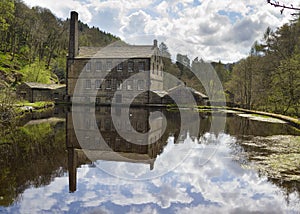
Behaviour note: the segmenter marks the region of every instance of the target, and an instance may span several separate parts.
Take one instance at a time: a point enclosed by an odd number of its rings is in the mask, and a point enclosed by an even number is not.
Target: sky
[[[74,10],[79,13],[79,19],[91,26],[99,27],[103,31],[112,33],[127,42],[133,44],[153,44],[153,39],[157,39],[159,43],[164,42],[168,46],[173,58],[179,53],[186,55],[192,60],[196,57],[209,61],[235,62],[248,55],[251,47],[255,41],[261,41],[264,33],[267,27],[274,29],[279,27],[293,19],[292,11],[285,10],[281,15],[280,9],[272,6],[265,0],[172,0],[82,0],[22,0],[29,6],[41,6],[49,9],[59,18],[66,19],[69,17],[70,11]],[[299,5],[299,0],[280,0],[280,2],[286,5]]]

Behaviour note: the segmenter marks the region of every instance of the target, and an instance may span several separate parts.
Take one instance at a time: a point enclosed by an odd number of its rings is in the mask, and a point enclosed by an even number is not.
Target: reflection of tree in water
[[[16,129],[14,135],[14,142],[10,141],[6,141],[12,138],[4,138],[0,139],[2,142],[6,142],[6,144],[0,144],[0,176],[0,206],[9,206],[15,201],[19,201],[22,193],[31,186],[38,187],[48,185],[55,177],[62,176],[66,169],[67,164],[65,146],[65,122],[56,122],[54,123],[44,123],[32,125],[29,125]]]
[[[163,112],[167,119],[168,123],[165,133],[171,134],[175,139],[175,143],[180,138],[179,133],[180,135],[180,131],[181,125],[182,125],[184,131],[189,131],[192,137],[196,137],[198,138],[202,135],[210,130],[211,126],[211,117],[208,117],[208,113],[199,113],[200,122],[199,126],[199,130],[191,130],[193,127],[193,123],[198,123],[199,121],[193,116],[195,116],[195,112],[191,112],[191,114],[186,114],[184,115],[190,118],[188,118],[189,124],[182,124],[181,123],[181,117],[179,109],[174,107],[174,108],[164,111]],[[199,136],[195,136],[191,133],[198,133]],[[195,127],[197,127],[196,124]],[[167,140],[167,138],[164,139]]]
[[[256,136],[266,136],[286,134],[293,135],[300,135],[300,132],[295,129],[287,124],[277,123],[273,123],[260,121],[252,120],[246,117],[242,117],[238,116],[235,114],[227,114],[225,132],[231,135],[238,136],[243,136],[247,135]]]

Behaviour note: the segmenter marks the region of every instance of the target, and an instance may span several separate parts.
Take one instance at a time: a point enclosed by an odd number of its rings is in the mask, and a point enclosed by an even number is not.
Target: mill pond
[[[297,213],[300,209],[300,131],[282,121],[238,112],[220,111],[214,112],[208,111],[196,112],[188,109],[184,111],[147,108],[131,108],[127,111],[121,108],[112,110],[108,107],[95,108],[95,113],[86,115],[78,113],[72,114],[75,110],[62,107],[37,115],[31,114],[21,122],[21,126],[15,129],[11,135],[2,136],[0,147],[0,213],[201,213],[242,213],[246,212]],[[114,122],[113,115],[128,115],[129,121]],[[185,124],[181,115],[183,111],[190,124]],[[220,121],[226,121],[224,127],[218,127]],[[199,121],[194,119],[195,115],[199,116]],[[136,133],[126,137],[126,133]],[[89,118],[90,115],[94,116],[94,121]],[[89,108],[83,112],[92,112]],[[147,144],[143,143],[146,138]]]

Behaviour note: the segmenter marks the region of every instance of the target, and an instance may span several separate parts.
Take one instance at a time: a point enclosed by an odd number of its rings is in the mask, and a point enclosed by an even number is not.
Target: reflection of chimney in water
[[[77,181],[77,159],[76,152],[74,148],[69,148],[68,151],[68,164],[69,182],[69,192],[74,192],[76,191]]]
[[[78,54],[78,48],[79,50],[78,43],[78,13],[74,11],[71,12],[70,26],[70,30],[69,45],[69,58],[73,58],[77,56]]]

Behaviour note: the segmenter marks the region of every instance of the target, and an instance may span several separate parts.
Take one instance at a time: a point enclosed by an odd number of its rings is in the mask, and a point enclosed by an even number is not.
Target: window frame
[[[87,62],[85,66],[86,73],[87,72],[91,72],[91,62]]]
[[[123,70],[123,62],[119,62],[117,65],[117,70],[118,72],[122,72]]]
[[[139,61],[138,66],[138,71],[141,72],[145,71],[145,61]],[[142,68],[143,67],[141,70],[141,64],[142,66],[143,64]]]
[[[99,79],[95,80],[95,89],[101,89],[101,80],[97,80]]]
[[[112,80],[110,79],[106,79],[105,82],[105,89],[107,90],[111,90],[112,88]]]
[[[142,91],[145,90],[145,81],[143,80],[138,80],[137,83],[137,89],[138,91]],[[140,87],[141,86],[143,87]]]
[[[91,89],[92,87],[91,80],[90,79],[86,79],[85,82],[85,89]]]
[[[113,65],[111,60],[107,60],[109,61],[106,61],[106,69],[107,71],[111,71],[113,69]]]
[[[102,70],[102,62],[100,61],[96,61],[96,63],[95,68],[97,72],[103,71]]]
[[[128,67],[128,72],[134,72],[134,61],[128,61],[127,65]]]
[[[128,91],[132,91],[133,89],[133,80],[127,80],[126,83],[126,88]],[[131,84],[130,85],[130,83],[131,83]],[[129,87],[130,86],[132,87]]]

